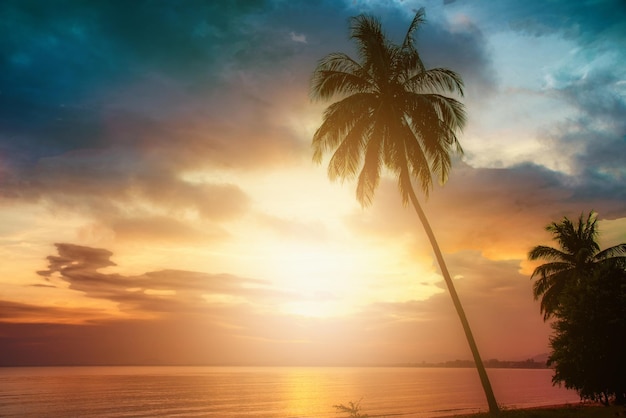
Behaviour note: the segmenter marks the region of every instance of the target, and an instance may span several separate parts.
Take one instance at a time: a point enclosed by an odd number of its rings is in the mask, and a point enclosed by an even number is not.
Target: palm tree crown
[[[449,93],[463,95],[463,82],[457,73],[443,68],[425,69],[414,43],[413,33],[424,20],[424,9],[416,13],[401,45],[395,44],[387,39],[378,20],[364,14],[351,19],[350,38],[355,41],[360,60],[356,61],[344,53],[332,53],[321,59],[314,72],[311,87],[311,95],[314,99],[327,100],[337,96],[342,98],[328,107],[323,116],[323,122],[313,137],[314,161],[319,163],[326,151],[335,150],[328,167],[328,174],[332,180],[358,177],[357,198],[363,206],[371,204],[384,165],[396,175],[404,204],[408,203],[412,177],[417,180],[425,194],[429,193],[435,175],[441,183],[446,182],[451,166],[451,153],[463,153],[455,133],[464,127],[466,118],[463,106],[460,102],[442,94]]]
[[[592,210],[584,221],[584,214],[581,214],[576,224],[566,217],[559,223],[553,222],[545,228],[553,235],[553,239],[557,241],[561,249],[541,245],[533,248],[528,254],[529,260],[547,260],[548,262],[537,267],[531,275],[531,279],[538,278],[533,285],[533,293],[536,300],[541,298],[540,308],[545,320],[558,313],[561,296],[567,287],[577,285],[592,273],[598,265],[619,262],[626,263],[626,243],[621,244],[602,250],[597,242],[598,232],[596,215]]]

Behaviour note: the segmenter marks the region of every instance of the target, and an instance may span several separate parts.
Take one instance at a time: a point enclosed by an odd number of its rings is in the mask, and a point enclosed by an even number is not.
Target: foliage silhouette
[[[530,278],[538,277],[532,288],[535,299],[542,298],[540,308],[546,321],[553,316],[556,320],[552,325],[554,333],[550,340],[552,351],[547,363],[554,367],[553,384],[563,384],[568,388],[577,390],[581,398],[601,402],[608,405],[610,398],[621,404],[626,396],[626,338],[626,244],[620,244],[601,251],[598,242],[597,215],[592,210],[586,218],[581,214],[576,225],[566,217],[559,223],[554,222],[546,227],[558,243],[561,249],[538,245],[529,252],[529,260],[545,259],[549,261],[536,268]]]
[[[401,44],[392,43],[384,33],[378,19],[367,15],[352,17],[350,24],[350,39],[356,43],[359,61],[342,52],[331,53],[320,60],[313,74],[311,85],[311,98],[320,100],[340,99],[328,106],[323,115],[323,122],[313,136],[313,159],[320,164],[325,152],[334,152],[327,167],[330,180],[357,178],[356,197],[363,207],[371,205],[383,168],[387,169],[396,176],[403,204],[412,204],[426,232],[465,332],[491,412],[497,414],[499,409],[465,314],[436,239],[415,192],[415,182],[427,198],[435,176],[442,185],[447,180],[451,166],[451,154],[463,152],[456,135],[464,127],[466,116],[463,104],[446,94],[463,96],[463,83],[459,74],[444,68],[426,69],[415,46],[413,34],[424,21],[424,10],[420,9],[413,19]]]
[[[556,384],[563,384],[568,388],[577,390],[581,398],[601,402],[607,406],[612,399],[618,404],[623,404],[626,397],[626,313],[626,270],[624,264],[617,263],[613,265],[606,264],[599,266],[585,281],[575,288],[571,287],[564,293],[558,318],[553,324],[555,333],[550,342],[553,351],[548,360],[548,364],[554,366],[555,373],[552,380]]]
[[[626,244],[620,244],[601,251],[597,239],[598,234],[596,213],[591,211],[584,222],[584,214],[580,215],[576,225],[565,216],[560,223],[553,222],[545,228],[558,243],[561,249],[540,245],[533,248],[527,255],[530,260],[547,260],[548,262],[537,267],[531,275],[531,279],[538,278],[533,285],[533,293],[536,300],[541,298],[540,309],[545,321],[558,312],[562,294],[569,285],[576,285],[589,276],[595,267],[600,264],[613,264],[620,260],[626,260]]]

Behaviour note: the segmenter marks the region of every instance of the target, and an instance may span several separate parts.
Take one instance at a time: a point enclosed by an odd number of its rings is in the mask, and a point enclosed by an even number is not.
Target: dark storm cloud
[[[255,1],[222,2],[188,1],[180,8],[167,1],[136,1],[130,2],[106,1],[90,2],[67,0],[59,2],[24,1],[6,1],[0,7],[0,13],[3,17],[0,28],[5,35],[0,42],[0,52],[3,59],[0,63],[0,113],[2,117],[2,143],[17,159],[31,161],[43,156],[60,154],[70,149],[100,147],[108,141],[98,113],[108,106],[106,92],[155,74],[183,81],[186,88],[207,92],[219,82],[221,73],[233,66],[251,66],[255,57],[265,57],[268,62],[275,62],[290,52],[291,43],[281,49],[270,31],[263,26],[262,13],[270,7],[269,2]]]
[[[602,42],[607,35],[616,39],[622,39],[626,34],[623,22],[626,17],[626,4],[620,0],[588,1],[572,2],[568,1],[546,2],[529,2],[521,3],[523,12],[526,17],[522,17],[511,20],[511,28],[516,29],[535,36],[541,36],[552,33],[561,33],[568,38],[574,38],[588,48],[597,47],[602,48]]]
[[[136,184],[149,196],[152,189],[202,190],[177,180],[182,170],[209,167],[235,170],[298,159],[309,152],[301,138],[280,120],[280,109],[305,105],[311,68],[324,54],[347,47],[348,17],[359,12],[336,2],[296,3],[246,2],[222,3],[191,1],[178,8],[165,1],[138,1],[127,4],[113,1],[85,2],[68,0],[58,3],[31,1],[7,1],[0,6],[3,32],[10,35],[0,40],[1,63],[0,82],[0,155],[3,174],[0,186],[2,196],[35,201],[42,198],[59,205],[73,195],[83,203],[71,206],[93,211],[127,204]],[[429,21],[422,30],[425,61],[449,66],[462,73],[469,85],[488,86],[489,64],[480,34],[475,28],[453,32]],[[244,210],[246,197],[231,187],[228,199],[213,199],[230,203],[230,208],[214,209],[214,203],[183,198],[179,204],[193,206],[209,218],[228,212],[236,216]],[[406,27],[411,17],[395,8],[388,16],[390,27]],[[101,204],[87,193],[99,193],[111,202]],[[209,191],[221,193],[225,185],[213,185]],[[163,198],[158,203],[170,206]]]
[[[108,106],[106,92],[158,73],[181,81],[195,89],[215,87],[216,77],[247,50],[259,51],[252,42],[257,38],[250,16],[263,10],[268,5],[259,1],[228,3],[197,1],[185,2],[184,7],[175,7],[168,1],[134,1],[129,3],[113,1],[88,2],[67,0],[60,2],[23,1],[6,1],[0,7],[0,30],[5,34],[0,41],[0,112],[2,120],[1,140],[3,147],[10,152],[14,163],[32,161],[47,155],[57,155],[71,149],[103,146],[108,140],[99,113]],[[265,43],[273,45],[272,40],[265,38]]]
[[[480,1],[462,5],[467,6],[484,21],[501,30],[512,29],[528,35],[538,37],[555,34],[560,34],[589,46],[602,43],[604,37],[609,36],[618,39],[626,33],[623,22],[626,17],[626,6],[622,0],[590,0],[576,1],[559,0],[546,2],[500,2]],[[461,2],[452,6],[461,6]]]
[[[460,74],[466,86],[466,94],[469,100],[478,101],[487,97],[495,91],[497,82],[488,47],[488,43],[482,31],[473,23],[469,21],[458,23],[453,26],[449,24],[439,25],[434,22],[427,21],[421,32],[417,36],[418,40],[417,44],[425,64],[428,68],[441,67],[452,69]]]
[[[622,205],[618,203],[626,198],[626,191],[623,186],[626,179],[626,99],[624,83],[625,74],[623,63],[626,58],[626,4],[622,1],[588,1],[522,2],[504,11],[504,4],[495,4],[487,13],[500,13],[504,20],[509,20],[511,28],[529,36],[541,37],[551,35],[561,36],[573,42],[576,47],[575,56],[582,59],[579,68],[562,68],[551,75],[555,87],[547,88],[545,92],[573,108],[575,112],[573,116],[553,124],[538,135],[549,144],[551,149],[579,150],[572,158],[573,172],[567,186],[573,193],[567,204],[587,200],[588,209],[606,207],[601,213],[609,218],[624,216]],[[602,201],[614,201],[618,204],[607,207],[603,205]]]
[[[561,38],[571,41],[574,49],[563,51],[563,67],[550,74],[557,86],[547,94],[553,94],[569,106],[574,106],[579,113],[575,118],[562,121],[552,126],[549,136],[550,140],[558,142],[556,147],[572,148],[572,145],[586,144],[584,152],[576,156],[576,181],[587,183],[589,194],[623,194],[625,142],[626,130],[623,116],[626,112],[626,100],[624,84],[625,75],[623,62],[626,58],[626,3],[620,0],[595,1],[503,2],[477,4],[471,9],[485,24],[503,31],[512,29],[523,36]],[[532,60],[532,51],[527,51],[528,57]]]
[[[622,200],[626,199],[626,190],[623,185],[626,180],[626,108],[626,96],[620,93],[621,83],[625,82],[607,71],[592,71],[583,78],[569,82],[559,89],[555,89],[554,94],[577,108],[577,116],[556,126],[549,134],[550,139],[556,142],[556,147],[578,147],[582,149],[574,158],[576,179],[572,180],[579,185],[575,195],[579,199],[599,200],[604,197]],[[620,212],[613,215],[622,215]]]
[[[91,217],[115,233],[116,237],[123,240],[150,236],[159,240],[172,239],[180,240],[202,238],[199,225],[215,231],[203,238],[225,236],[216,223],[235,219],[248,211],[249,197],[236,185],[225,183],[192,183],[181,180],[175,170],[169,169],[166,164],[170,162],[164,155],[163,163],[145,158],[138,152],[130,152],[126,149],[117,147],[105,150],[80,150],[68,152],[61,156],[44,158],[31,170],[21,170],[20,176],[12,175],[5,176],[0,186],[3,196],[45,204],[53,208],[62,208],[72,213],[78,213]],[[182,214],[191,209],[205,225],[182,220]],[[146,202],[151,207],[160,209],[161,213],[157,214],[145,206]]]
[[[297,23],[288,20],[284,12],[276,18],[282,24],[272,24],[273,3],[256,1],[223,3],[192,1],[178,7],[167,1],[138,1],[127,4],[115,1],[86,2],[69,0],[60,2],[10,1],[0,4],[1,28],[6,35],[0,41],[0,196],[57,206],[91,216],[115,232],[115,225],[126,225],[138,216],[155,216],[142,211],[136,200],[144,198],[169,217],[191,208],[205,220],[216,222],[236,218],[248,209],[248,197],[236,185],[215,183],[193,184],[181,180],[181,173],[199,168],[238,170],[298,159],[306,151],[296,134],[281,120],[276,121],[283,98],[277,96],[277,86],[303,90],[298,97],[306,98],[306,75],[287,63],[290,58],[301,54],[307,42],[295,42],[290,34],[306,37]],[[136,217],[121,214],[119,207],[132,207]]]

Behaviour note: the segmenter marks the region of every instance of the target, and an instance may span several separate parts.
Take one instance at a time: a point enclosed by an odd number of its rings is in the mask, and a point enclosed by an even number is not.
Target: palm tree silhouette
[[[601,251],[597,239],[598,234],[596,213],[591,211],[584,222],[584,214],[580,215],[576,225],[566,217],[559,223],[553,222],[545,228],[558,243],[561,249],[538,245],[528,252],[529,261],[543,259],[549,262],[536,267],[530,278],[538,278],[533,285],[533,293],[535,300],[541,298],[540,310],[546,320],[558,313],[561,297],[567,288],[578,284],[593,273],[594,269],[600,265],[626,261],[626,242]]]
[[[414,181],[427,197],[432,186],[434,175],[442,185],[447,179],[451,166],[451,154],[463,152],[455,134],[465,125],[466,116],[462,103],[443,94],[463,95],[463,83],[459,74],[444,68],[426,69],[414,44],[413,34],[424,21],[424,10],[420,9],[413,19],[401,44],[395,44],[386,37],[378,20],[368,15],[361,15],[351,18],[350,39],[356,42],[359,61],[339,52],[329,54],[320,60],[313,74],[311,85],[311,98],[318,100],[329,100],[338,95],[340,100],[329,105],[323,115],[323,121],[313,137],[314,161],[320,164],[326,151],[334,151],[327,170],[331,180],[357,178],[356,197],[364,208],[371,203],[384,166],[396,176],[404,205],[412,203],[429,239],[467,338],[487,399],[490,412],[495,415],[499,409],[465,314],[432,229],[415,193]]]

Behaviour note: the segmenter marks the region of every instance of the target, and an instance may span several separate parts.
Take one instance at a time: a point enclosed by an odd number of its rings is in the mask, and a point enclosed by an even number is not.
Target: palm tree
[[[346,54],[337,52],[329,54],[319,61],[312,78],[311,95],[313,99],[328,100],[338,95],[340,100],[328,106],[323,115],[323,121],[313,137],[314,161],[320,164],[326,151],[334,151],[327,170],[331,180],[357,178],[356,197],[363,207],[371,204],[384,167],[396,176],[404,205],[410,202],[415,209],[429,239],[467,338],[487,399],[490,412],[495,415],[499,410],[487,375],[466,317],[432,229],[415,193],[414,181],[428,197],[435,176],[442,185],[447,179],[451,166],[451,154],[463,152],[455,134],[465,125],[466,116],[462,103],[444,94],[463,95],[463,83],[459,74],[444,68],[426,69],[414,44],[413,34],[424,21],[424,9],[419,9],[409,27],[401,45],[391,42],[383,32],[379,20],[366,14],[351,18],[350,37],[356,44],[359,60],[355,60]]]
[[[537,246],[528,252],[529,261],[543,259],[549,262],[536,267],[530,278],[538,278],[533,285],[533,293],[535,300],[541,298],[540,310],[544,315],[544,321],[557,314],[559,310],[561,297],[567,288],[578,284],[593,273],[596,267],[605,264],[626,262],[626,242],[601,251],[597,239],[598,234],[596,213],[591,211],[584,222],[584,214],[581,214],[576,225],[566,217],[559,223],[553,222],[545,228],[558,243],[561,249],[557,249],[547,246]]]

